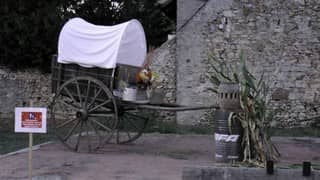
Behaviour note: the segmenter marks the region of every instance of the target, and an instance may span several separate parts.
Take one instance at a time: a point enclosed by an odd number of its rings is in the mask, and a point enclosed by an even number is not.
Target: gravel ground
[[[164,134],[145,134],[133,144],[123,145],[107,144],[105,147],[94,153],[79,153],[71,152],[58,142],[55,142],[43,145],[33,152],[33,172],[34,176],[60,175],[64,177],[68,180],[162,180],[180,180],[183,166],[214,166],[214,147],[213,136],[207,135],[186,135]],[[303,161],[310,161],[314,164],[320,164],[320,138],[294,138],[274,137],[273,141],[281,154],[281,158],[280,165],[299,164]],[[0,157],[0,180],[26,179],[28,176],[28,164],[27,160],[28,156],[28,152],[23,152],[12,155]]]

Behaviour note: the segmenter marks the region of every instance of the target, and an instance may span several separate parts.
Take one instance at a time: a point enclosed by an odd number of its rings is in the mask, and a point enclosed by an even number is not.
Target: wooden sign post
[[[47,110],[46,108],[32,107],[34,102],[30,101],[30,107],[19,107],[15,108],[15,132],[20,132],[29,133],[29,148],[28,169],[28,174],[29,180],[33,179],[32,178],[32,155],[33,137],[33,133],[46,133],[46,128]]]
[[[29,180],[32,180],[32,154],[33,138],[33,134],[31,133],[29,133],[29,152],[28,167],[28,174]]]

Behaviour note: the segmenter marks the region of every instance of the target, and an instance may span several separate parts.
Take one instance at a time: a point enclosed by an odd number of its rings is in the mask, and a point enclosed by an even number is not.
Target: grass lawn
[[[300,127],[298,128],[285,128],[287,129],[279,128],[274,128],[270,130],[271,135],[274,136],[283,136],[300,137],[320,137],[320,127],[310,127],[302,128],[304,127]]]
[[[153,122],[151,121],[148,126],[146,130],[147,133],[157,132],[162,133],[191,134],[213,134],[213,127],[205,126],[178,126],[172,122]],[[5,128],[0,126],[0,154],[4,154],[24,148],[28,147],[28,142],[29,144],[28,137],[29,137],[28,133],[14,133],[13,128]],[[303,137],[320,137],[320,128],[314,128],[308,127],[310,128],[300,128],[280,129],[274,128],[270,130],[271,136],[280,136]],[[47,130],[49,131],[45,134],[33,134],[34,141],[34,145],[42,143],[49,141],[56,140],[56,138],[52,128],[48,127]]]
[[[1,129],[0,132],[0,154],[4,154],[18,150],[24,148],[28,147],[29,143],[29,134],[27,133],[14,133],[14,131],[13,129],[5,130]],[[51,132],[50,131],[46,134],[33,134],[33,143],[34,145],[53,140],[55,139],[55,135]]]

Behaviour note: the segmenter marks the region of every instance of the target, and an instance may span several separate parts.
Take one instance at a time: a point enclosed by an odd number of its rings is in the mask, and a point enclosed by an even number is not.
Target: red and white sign
[[[46,133],[46,128],[47,110],[46,108],[28,107],[18,107],[20,108],[15,108],[15,132],[20,132],[39,133]]]

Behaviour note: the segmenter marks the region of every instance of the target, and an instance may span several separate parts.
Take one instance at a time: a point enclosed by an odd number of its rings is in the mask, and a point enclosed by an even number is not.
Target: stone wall
[[[4,67],[0,67],[0,119],[12,119],[14,110],[15,107],[28,106],[29,101],[31,98],[34,102],[34,106],[43,107],[47,107],[50,103],[52,95],[51,90],[51,74],[44,74],[35,69],[27,69],[23,71],[12,71]],[[176,101],[176,72],[176,39],[174,38],[153,51],[150,56],[152,60],[150,66],[152,70],[158,73],[158,77],[153,85],[154,91],[157,97],[161,99],[162,103],[170,103],[174,104]],[[171,121],[175,121],[175,113],[165,112],[160,112],[160,119]],[[2,124],[8,124],[8,122],[3,122]]]
[[[50,101],[51,94],[50,83],[51,82],[49,74],[44,74],[34,69],[28,69],[24,71],[12,71],[4,67],[0,67],[0,101],[1,99],[0,108],[0,119],[6,118],[13,117],[14,108],[17,107],[27,106],[31,98],[34,102],[34,106],[43,107],[47,107]]]
[[[262,1],[250,0],[229,0],[221,1],[217,0],[201,1],[204,5],[199,7],[195,15],[186,15],[184,6],[193,6],[194,2],[178,0],[178,24],[185,24],[179,21],[187,22],[177,33],[177,101],[183,104],[203,103],[208,104],[216,102],[216,98],[206,89],[211,86],[204,72],[208,71],[207,64],[208,54],[212,53],[216,59],[232,64],[238,64],[240,52],[243,51],[250,71],[258,77],[264,72],[265,80],[270,88],[271,107],[278,110],[283,109],[278,112],[276,124],[282,127],[307,125],[311,125],[318,122],[320,99],[320,20],[320,1],[312,0],[266,0]],[[178,114],[178,122],[194,123],[203,116],[203,112],[191,115],[186,113]],[[184,16],[192,17],[191,20]]]
[[[159,77],[154,87],[164,93],[164,102],[192,106],[217,104],[217,97],[207,89],[213,86],[205,75],[208,71],[208,54],[211,53],[219,60],[234,64],[239,63],[239,53],[243,51],[250,71],[259,77],[264,71],[265,79],[270,88],[271,108],[278,109],[275,124],[282,127],[309,126],[319,124],[320,106],[320,1],[314,0],[265,0],[261,1],[251,0],[187,0],[178,0],[177,35],[176,39],[167,42],[152,53],[151,68],[158,73]],[[13,111],[15,106],[25,106],[30,98],[35,99],[35,106],[47,106],[51,97],[50,86],[50,74],[43,75],[38,71],[30,69],[24,71],[12,72],[4,68],[0,68],[0,115],[4,116]],[[208,123],[212,117],[212,112],[205,110],[201,111],[183,112],[177,113],[177,123],[186,125],[204,123]],[[168,117],[168,120],[175,120],[175,113],[169,116],[165,113],[160,116]]]
[[[151,53],[151,60],[150,67],[152,71],[156,72],[158,76],[153,84],[153,89],[156,103],[161,103],[172,104],[176,103],[176,39],[174,38],[165,43],[160,47],[155,50]],[[176,114],[173,112],[167,112],[165,111],[160,113],[161,119],[169,121],[174,121],[175,123],[176,118]]]
[[[202,33],[204,27],[207,23],[209,16],[206,11],[210,11],[210,9],[207,10],[207,2],[200,0],[186,1],[182,0],[178,0],[177,21],[178,26],[177,31],[177,103],[183,105],[189,106],[206,105],[216,104],[213,94],[206,89],[212,85],[206,80],[206,68],[207,64],[201,62],[205,59],[207,54],[203,52],[206,48],[205,38],[204,38]],[[192,125],[205,122],[208,120],[207,116],[210,112],[202,110],[197,111],[183,112],[177,113],[177,122],[180,124],[185,124]],[[225,1],[217,1],[223,3]],[[221,5],[216,6],[221,8]]]

